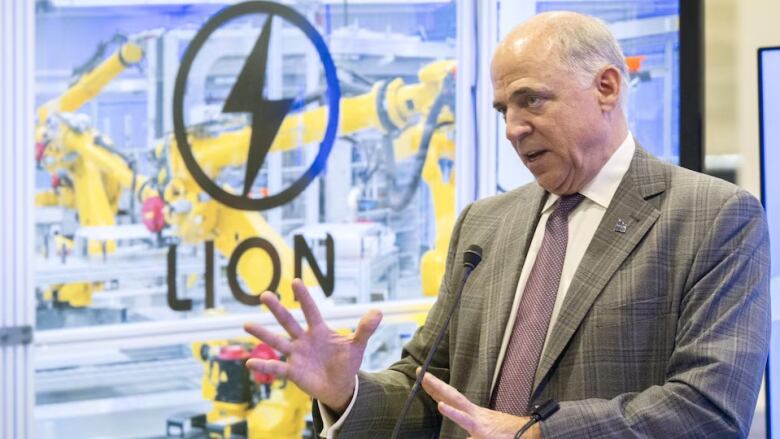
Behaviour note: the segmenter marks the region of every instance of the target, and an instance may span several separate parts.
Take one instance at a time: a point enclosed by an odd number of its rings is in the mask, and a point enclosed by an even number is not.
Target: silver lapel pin
[[[616,223],[614,228],[614,232],[625,233],[627,229],[627,225],[622,218],[619,218]]]

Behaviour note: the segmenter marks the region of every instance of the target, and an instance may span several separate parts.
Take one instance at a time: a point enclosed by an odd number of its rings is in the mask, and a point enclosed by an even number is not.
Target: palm
[[[301,336],[292,342],[292,349],[287,359],[290,369],[288,377],[306,392],[313,396],[327,394],[332,385],[341,383],[346,380],[353,380],[360,366],[365,346],[354,342],[352,336],[343,336],[329,329],[323,324],[318,327],[310,328]]]
[[[367,340],[371,336],[381,320],[381,313],[372,310],[364,316],[353,335],[341,335],[327,327],[307,290],[300,281],[296,279],[293,283],[293,289],[304,313],[309,327],[304,330],[273,294],[264,294],[261,298],[290,336],[290,340],[284,338],[259,325],[246,324],[246,330],[279,351],[287,357],[287,363],[271,360],[253,360],[248,363],[249,367],[259,372],[277,374],[288,378],[308,394],[338,411],[342,410],[351,397],[355,378],[361,364]]]

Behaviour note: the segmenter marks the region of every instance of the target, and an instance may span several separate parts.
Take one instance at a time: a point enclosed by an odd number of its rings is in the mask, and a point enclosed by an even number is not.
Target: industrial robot
[[[305,435],[315,437],[305,419],[311,410],[311,398],[290,381],[270,375],[251,372],[245,365],[249,358],[280,359],[277,353],[267,345],[248,339],[238,339],[195,343],[192,347],[194,356],[204,364],[204,373],[202,377],[202,392],[204,399],[212,401],[212,409],[207,413],[182,412],[172,416],[167,420],[166,435],[172,437],[191,437],[199,435],[214,439],[300,439]]]

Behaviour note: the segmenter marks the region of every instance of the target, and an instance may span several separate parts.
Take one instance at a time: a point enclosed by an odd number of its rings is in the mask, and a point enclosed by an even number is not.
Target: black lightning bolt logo
[[[251,113],[251,135],[244,182],[243,195],[247,196],[253,184],[277,133],[293,102],[293,99],[271,100],[265,99],[263,95],[265,81],[271,26],[273,15],[269,15],[258,38],[239,75],[222,109],[222,113]]]

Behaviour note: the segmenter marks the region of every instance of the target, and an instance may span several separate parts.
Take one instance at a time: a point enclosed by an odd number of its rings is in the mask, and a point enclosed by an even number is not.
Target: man
[[[467,282],[458,310],[423,382],[426,393],[417,397],[405,421],[402,437],[512,438],[528,419],[529,407],[549,399],[560,401],[560,410],[525,433],[523,437],[739,437],[748,432],[767,354],[769,327],[767,227],[760,204],[746,192],[727,183],[664,163],[646,153],[629,134],[623,109],[627,72],[619,46],[603,22],[576,13],[545,13],[514,29],[498,46],[491,67],[496,108],[506,120],[506,135],[537,181],[502,195],[475,202],[464,210],[455,226],[440,295],[426,322],[405,348],[402,359],[384,372],[373,374],[358,372],[366,342],[382,319],[378,311],[368,312],[352,337],[341,336],[328,329],[301,282],[293,283],[309,326],[305,331],[269,292],[261,297],[290,335],[289,340],[251,323],[246,329],[288,356],[287,363],[251,359],[249,368],[288,377],[317,400],[316,420],[321,414],[329,437],[388,437],[417,372],[444,320],[463,272],[461,256],[472,243],[484,248],[484,260]]]

